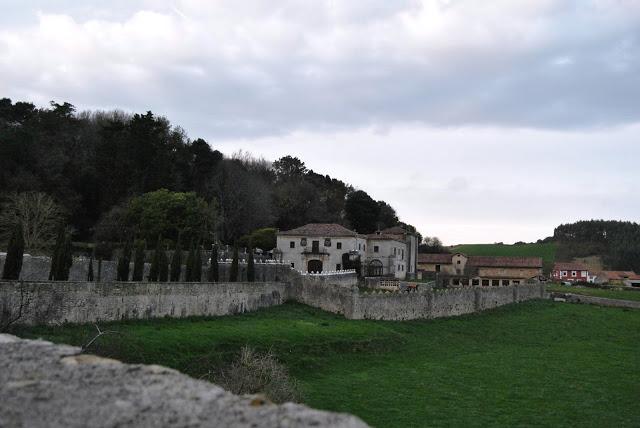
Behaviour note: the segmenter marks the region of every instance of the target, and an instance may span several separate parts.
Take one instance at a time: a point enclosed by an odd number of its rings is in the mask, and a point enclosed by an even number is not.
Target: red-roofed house
[[[597,274],[596,283],[601,284],[628,286],[640,287],[640,276],[633,271],[602,271]]]
[[[588,282],[589,278],[589,272],[588,268],[585,264],[577,262],[570,262],[566,263],[555,263],[551,273],[551,278],[555,281],[580,282]]]

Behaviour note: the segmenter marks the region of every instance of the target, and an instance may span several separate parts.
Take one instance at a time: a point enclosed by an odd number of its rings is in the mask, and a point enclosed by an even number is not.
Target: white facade
[[[407,263],[408,253],[406,243],[396,240],[375,238],[369,237],[366,256],[366,275],[371,276],[393,276],[400,279],[404,279],[407,274]],[[382,272],[376,271],[379,266],[383,268]]]
[[[363,237],[341,236],[333,236],[277,235],[277,247],[281,255],[283,261],[289,262],[294,269],[305,272],[316,272],[320,267],[320,271],[332,271],[346,269],[343,265],[343,254],[348,253],[360,256],[361,260],[364,260],[367,242]]]

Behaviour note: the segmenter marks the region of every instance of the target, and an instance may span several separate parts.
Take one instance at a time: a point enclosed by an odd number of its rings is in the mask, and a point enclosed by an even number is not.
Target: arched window
[[[383,265],[381,261],[377,260],[373,260],[369,263],[368,268],[368,276],[382,276],[383,274]]]

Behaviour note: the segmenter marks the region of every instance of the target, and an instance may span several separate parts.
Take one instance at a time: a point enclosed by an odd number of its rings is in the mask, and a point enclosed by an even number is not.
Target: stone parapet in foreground
[[[0,335],[0,426],[5,427],[188,427],[344,427],[355,428],[368,426],[359,419],[350,415],[319,411],[295,404],[273,405],[254,398],[236,396],[211,383],[196,380],[173,370],[159,366],[131,365],[95,356],[82,354],[80,348],[43,341],[24,340],[11,335]]]

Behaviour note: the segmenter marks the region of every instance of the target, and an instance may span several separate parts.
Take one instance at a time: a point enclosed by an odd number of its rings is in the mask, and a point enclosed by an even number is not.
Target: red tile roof
[[[565,263],[555,263],[553,269],[553,271],[574,271],[572,270],[579,271],[589,271],[588,267],[584,264],[579,262],[567,262]]]
[[[418,263],[441,264],[451,264],[453,255],[448,253],[434,253],[432,254],[418,254]]]
[[[312,223],[291,230],[278,232],[278,235],[287,236],[305,236],[328,237],[356,237],[360,235],[354,231],[348,229],[341,225],[337,224]]]
[[[467,263],[472,266],[479,267],[502,267],[525,268],[542,268],[543,264],[542,258],[538,257],[522,257],[500,256],[470,256]]]
[[[387,234],[383,233],[379,234],[377,233],[373,233],[375,234],[369,234],[366,236],[368,240],[393,240],[402,243],[406,242],[402,239],[402,237],[401,236],[393,234]]]
[[[408,233],[405,229],[400,226],[393,226],[395,227],[388,228],[381,231],[381,233],[386,234],[401,235],[405,235],[403,234]]]
[[[640,276],[633,271],[601,271],[600,275],[605,277],[610,280],[623,280],[627,279],[634,280],[640,280]]]

